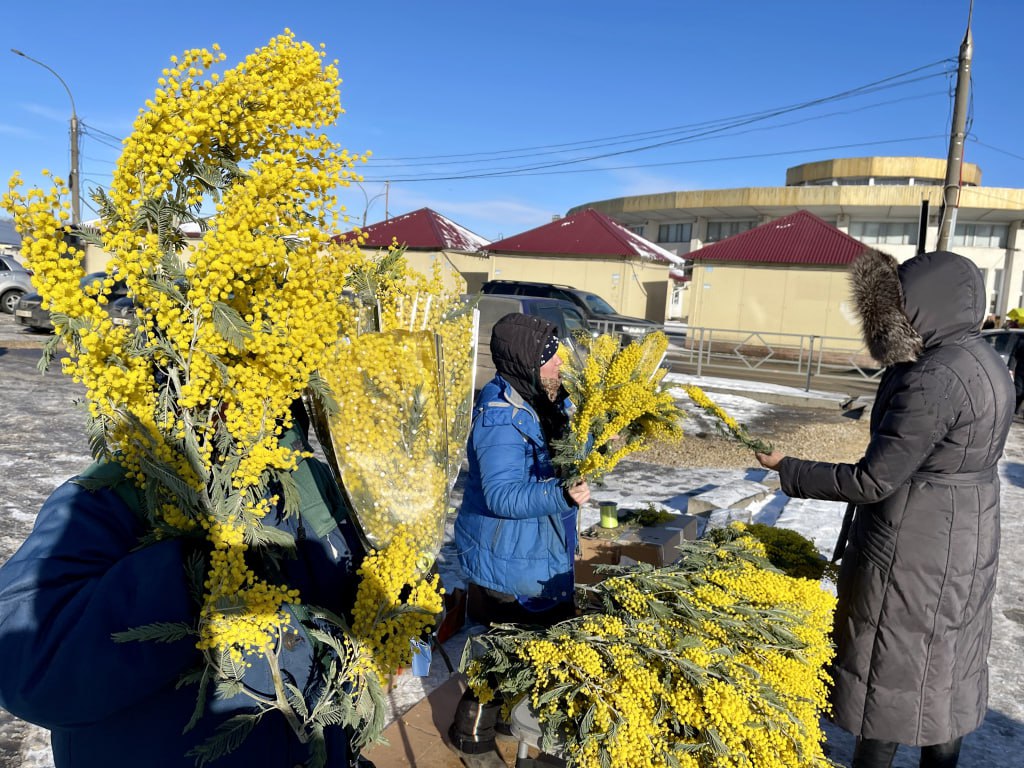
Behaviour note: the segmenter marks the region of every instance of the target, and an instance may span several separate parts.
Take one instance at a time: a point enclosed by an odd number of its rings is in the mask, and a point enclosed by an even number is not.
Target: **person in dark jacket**
[[[501,318],[493,328],[490,347],[497,375],[482,389],[476,403],[467,452],[468,472],[461,507],[455,523],[455,540],[460,565],[468,580],[468,616],[481,623],[520,623],[546,626],[574,615],[574,559],[576,547],[576,519],[579,506],[589,499],[590,492],[586,482],[564,489],[552,463],[552,441],[565,435],[568,428],[568,396],[560,382],[557,327],[539,317],[513,313]],[[489,754],[495,757],[495,724],[500,701],[482,708],[469,690],[457,709],[455,722],[449,734],[456,749],[466,755]],[[479,757],[473,764],[486,765]]]
[[[185,567],[193,548],[180,537],[139,546],[148,531],[141,513],[141,498],[118,464],[97,464],[59,487],[43,504],[31,534],[0,570],[0,706],[13,714],[50,730],[55,768],[195,768],[197,758],[187,755],[233,715],[258,711],[252,698],[240,693],[223,699],[206,692],[205,711],[191,730],[184,732],[197,706],[197,685],[177,685],[184,675],[203,664],[192,635],[173,642],[116,642],[111,635],[158,622],[195,625],[200,609]],[[300,496],[301,514],[285,517],[280,508],[268,514],[263,523],[290,532],[296,540],[296,558],[280,558],[278,577],[300,591],[303,601],[344,615],[356,590],[356,570],[364,552],[347,507],[328,467],[313,459],[304,459],[293,473]],[[305,764],[311,757],[309,745],[301,744],[279,710],[265,713],[237,749],[213,761],[215,768],[261,766],[288,767]],[[312,661],[308,642],[294,641],[279,648],[282,672],[301,685],[309,677]],[[343,768],[353,764],[348,737],[340,727],[326,728],[328,766]],[[273,685],[259,663],[245,674],[244,686],[273,698]],[[286,433],[285,440],[308,447],[302,428]]]
[[[1009,364],[1013,374],[1015,393],[1015,404],[1014,411],[1015,415],[1019,415],[1022,403],[1024,403],[1024,334],[1016,336],[1014,348],[1010,356]]]
[[[851,503],[836,552],[842,556],[834,631],[837,649],[832,696],[834,722],[858,736],[853,763],[854,768],[889,768],[898,744],[921,746],[921,766],[952,768],[957,762],[962,738],[978,727],[985,716],[988,691],[987,666],[998,555],[1000,486],[997,469],[1013,416],[1014,392],[1006,366],[979,334],[986,304],[983,278],[973,262],[952,252],[927,252],[898,265],[892,257],[870,250],[853,263],[853,293],[869,352],[885,367],[871,415],[871,437],[864,456],[855,464],[829,464],[773,454],[756,456],[763,466],[779,471],[783,492],[793,497],[846,501]]]

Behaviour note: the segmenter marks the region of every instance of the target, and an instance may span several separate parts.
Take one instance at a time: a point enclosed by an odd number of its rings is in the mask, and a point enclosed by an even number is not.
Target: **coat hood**
[[[900,265],[891,255],[869,249],[851,267],[851,280],[856,310],[860,318],[863,337],[871,355],[884,366],[916,360],[924,349],[959,340],[979,329],[984,317],[985,305],[984,285],[980,271],[971,261],[957,254],[941,251],[919,254]]]
[[[528,402],[532,402],[539,393],[539,373],[541,354],[549,338],[555,334],[556,326],[540,317],[518,313],[511,313],[501,318],[493,327],[490,344],[493,363],[497,372]]]

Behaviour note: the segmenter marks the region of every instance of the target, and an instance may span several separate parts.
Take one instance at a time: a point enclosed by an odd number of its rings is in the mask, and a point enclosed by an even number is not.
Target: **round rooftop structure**
[[[802,164],[788,168],[786,174],[786,186],[851,185],[879,185],[890,184],[943,185],[945,177],[947,161],[943,159],[919,157],[862,157],[831,159]],[[962,163],[962,184],[970,186],[979,186],[981,182],[981,170],[975,163]]]

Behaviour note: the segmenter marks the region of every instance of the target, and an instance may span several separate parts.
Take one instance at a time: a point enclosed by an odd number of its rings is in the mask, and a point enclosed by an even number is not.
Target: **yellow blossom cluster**
[[[102,424],[102,455],[118,460],[155,503],[153,524],[184,532],[201,525],[213,547],[200,633],[202,647],[237,651],[258,648],[274,640],[283,602],[299,599],[292,590],[266,584],[246,566],[245,534],[267,513],[267,486],[275,473],[291,471],[300,455],[279,439],[291,420],[289,409],[324,363],[352,313],[340,299],[348,268],[358,254],[356,246],[329,239],[338,217],[335,190],[357,176],[351,169],[358,159],[330,142],[322,131],[340,115],[338,71],[322,52],[285,31],[230,70],[210,71],[226,58],[222,52],[194,49],[172,58],[126,139],[109,194],[96,192],[102,215],[97,242],[110,256],[107,273],[126,282],[138,321],[135,327],[113,326],[103,308],[105,283],[80,289],[82,253],[73,244],[64,183],[55,178],[53,190],[23,192],[17,175],[3,201],[24,238],[26,261],[69,355],[63,370],[84,385],[92,417]],[[200,221],[203,235],[186,250],[179,225]],[[206,200],[215,203],[215,217],[203,219],[198,213]]]
[[[499,628],[473,642],[487,649],[465,666],[472,686],[489,697],[527,695],[546,732],[562,744],[570,765],[592,768],[606,764],[624,768],[683,765],[705,768],[745,765],[755,768],[790,768],[829,765],[823,754],[819,717],[826,707],[827,666],[833,654],[829,636],[835,600],[815,582],[786,576],[765,564],[760,543],[736,528],[725,543],[698,542],[690,544],[681,563],[663,568],[625,569],[598,585],[595,603],[581,616],[545,630]]]
[[[663,382],[665,371],[661,366],[668,344],[667,335],[657,331],[620,349],[618,338],[605,334],[594,339],[580,338],[584,351],[582,364],[575,355],[569,355],[562,371],[563,382],[576,409],[570,418],[570,437],[554,443],[555,461],[568,483],[580,478],[590,481],[599,480],[626,456],[659,439],[678,439],[681,435],[681,413]]]
[[[353,613],[352,633],[367,647],[373,660],[374,672],[383,680],[411,662],[410,639],[423,637],[431,630],[442,607],[442,590],[438,575],[428,578],[423,575],[419,559],[421,550],[413,529],[399,524],[393,531],[386,546],[367,555],[359,569],[360,581]]]
[[[693,403],[714,418],[716,422],[721,424],[727,434],[753,450],[764,453],[769,453],[773,450],[771,444],[762,440],[753,437],[732,417],[723,409],[711,400],[703,390],[695,385],[687,385],[683,387]]]

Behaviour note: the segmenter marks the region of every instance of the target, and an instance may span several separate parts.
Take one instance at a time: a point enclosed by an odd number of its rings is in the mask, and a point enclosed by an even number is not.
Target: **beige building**
[[[693,262],[688,312],[691,327],[706,329],[718,341],[744,342],[752,346],[780,345],[806,348],[812,335],[816,346],[836,350],[855,350],[861,347],[859,324],[853,310],[847,268],[867,246],[805,210],[793,214],[762,225],[691,253]]]
[[[597,211],[583,210],[570,216],[487,245],[491,279],[521,280],[566,285],[597,294],[611,304],[619,313],[660,323],[666,319],[670,287],[669,269],[682,264],[682,259],[631,232]]]
[[[597,209],[632,231],[681,256],[800,210],[809,211],[858,241],[893,254],[900,262],[916,254],[922,201],[929,203],[925,249],[935,249],[946,160],[908,157],[868,157],[824,160],[788,168],[785,186],[683,191],[626,197],[588,203],[569,210]],[[1012,307],[1024,306],[1024,233],[1024,189],[982,187],[980,168],[968,162],[964,170],[952,249],[973,260],[985,275],[990,311],[1003,316]],[[670,317],[685,318],[691,303],[684,283],[677,283],[670,306]]]

